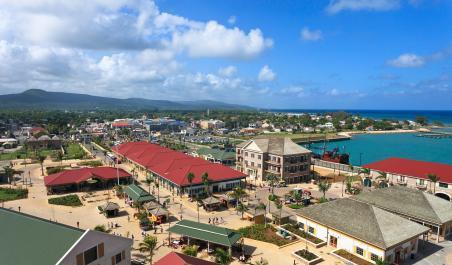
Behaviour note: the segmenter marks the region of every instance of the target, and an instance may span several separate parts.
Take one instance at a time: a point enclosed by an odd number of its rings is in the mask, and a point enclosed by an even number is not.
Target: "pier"
[[[422,133],[415,135],[418,137],[433,138],[437,139],[446,138],[452,138],[452,133],[444,132],[425,132],[427,133]]]
[[[327,142],[331,142],[345,140],[350,140],[351,138],[351,136],[339,135],[334,135],[336,136],[331,136],[327,137],[323,136],[319,136],[304,138],[298,138],[292,139],[295,143],[300,144],[317,143],[326,141]]]

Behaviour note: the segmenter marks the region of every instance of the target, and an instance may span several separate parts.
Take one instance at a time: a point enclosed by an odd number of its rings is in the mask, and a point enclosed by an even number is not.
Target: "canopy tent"
[[[100,206],[99,205],[99,210],[107,217],[117,216],[119,211],[119,205],[113,202],[108,202],[104,204]]]
[[[202,203],[204,207],[207,211],[215,210],[219,208],[221,203],[218,199],[212,196],[211,196],[207,198],[203,200],[202,199]]]
[[[151,220],[156,223],[160,224],[166,222],[166,221],[168,218],[169,214],[168,210],[162,207],[157,207],[159,208],[155,208],[147,212],[151,215]]]

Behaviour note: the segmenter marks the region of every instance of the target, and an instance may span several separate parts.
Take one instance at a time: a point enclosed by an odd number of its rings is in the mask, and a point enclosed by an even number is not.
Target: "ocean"
[[[366,134],[354,135],[351,140],[338,141],[334,142],[330,142],[326,144],[326,149],[331,150],[337,146],[341,152],[349,153],[351,164],[358,166],[384,159],[391,157],[398,157],[442,163],[452,164],[452,138],[435,139],[431,138],[417,137],[415,133],[404,133],[402,134]],[[316,143],[306,147],[317,153],[322,153],[323,149],[324,143]]]
[[[452,126],[452,111],[440,111],[418,110],[338,110],[331,110],[323,109],[325,110],[305,109],[273,109],[269,111],[275,112],[298,113],[319,113],[332,112],[343,111],[348,113],[355,114],[365,117],[376,119],[384,119],[407,120],[414,120],[418,116],[422,116],[427,117],[429,122],[435,121],[439,121],[443,123],[448,126]]]

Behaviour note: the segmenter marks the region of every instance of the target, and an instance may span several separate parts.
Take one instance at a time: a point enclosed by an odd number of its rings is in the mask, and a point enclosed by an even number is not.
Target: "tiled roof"
[[[264,153],[268,153],[278,155],[294,155],[298,154],[311,153],[311,151],[297,144],[287,137],[272,137],[268,138],[258,138],[250,140],[244,144],[240,144],[240,148],[246,148],[249,144],[254,143],[258,146],[259,150]]]
[[[383,249],[387,249],[407,240],[427,232],[429,228],[408,220],[397,215],[368,204],[347,198],[346,198],[303,208],[296,211],[297,215],[301,216],[325,226],[343,233]]]
[[[217,263],[215,263],[197,258],[183,254],[175,252],[170,252],[170,253],[166,255],[156,262],[155,261],[154,265],[214,265]]]
[[[187,179],[188,173],[192,172],[195,176],[192,183],[195,185],[201,184],[202,180],[201,176],[205,173],[207,173],[211,182],[215,182],[234,179],[244,178],[245,174],[222,165],[209,162],[200,158],[195,158],[180,152],[179,152],[153,144],[145,142],[128,142],[120,145],[111,150],[135,162],[166,179],[180,186],[186,186],[190,185]]]
[[[83,168],[79,169],[67,170],[57,173],[46,176],[44,180],[46,186],[54,186],[61,185],[76,184],[85,181],[91,178],[98,178],[103,180],[116,179],[117,177],[117,169],[112,167],[97,167],[95,168]],[[122,169],[119,169],[119,178],[126,178],[131,176],[131,174]]]
[[[137,185],[133,184],[129,185],[124,188],[124,193],[126,193],[133,201],[138,202],[146,202],[155,200],[155,197],[150,194],[141,187]]]
[[[363,167],[377,171],[381,171],[393,174],[397,174],[407,176],[424,179],[428,179],[428,174],[435,174],[439,177],[439,181],[447,183],[452,184],[452,165],[433,162],[421,161],[402,158],[390,158],[365,165]]]
[[[400,214],[422,220],[426,222],[437,224],[441,224],[452,221],[452,203],[428,193],[416,189],[399,186],[395,186],[362,193],[350,198],[352,199],[367,203],[394,213]]]

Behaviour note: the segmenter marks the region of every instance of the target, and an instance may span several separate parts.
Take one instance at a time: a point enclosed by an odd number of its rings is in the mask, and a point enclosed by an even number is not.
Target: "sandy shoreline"
[[[411,130],[397,129],[399,130],[392,130],[374,131],[357,131],[341,132],[337,134],[339,135],[351,137],[352,135],[361,134],[394,134],[411,133],[422,132],[426,132],[430,131],[429,129]]]

